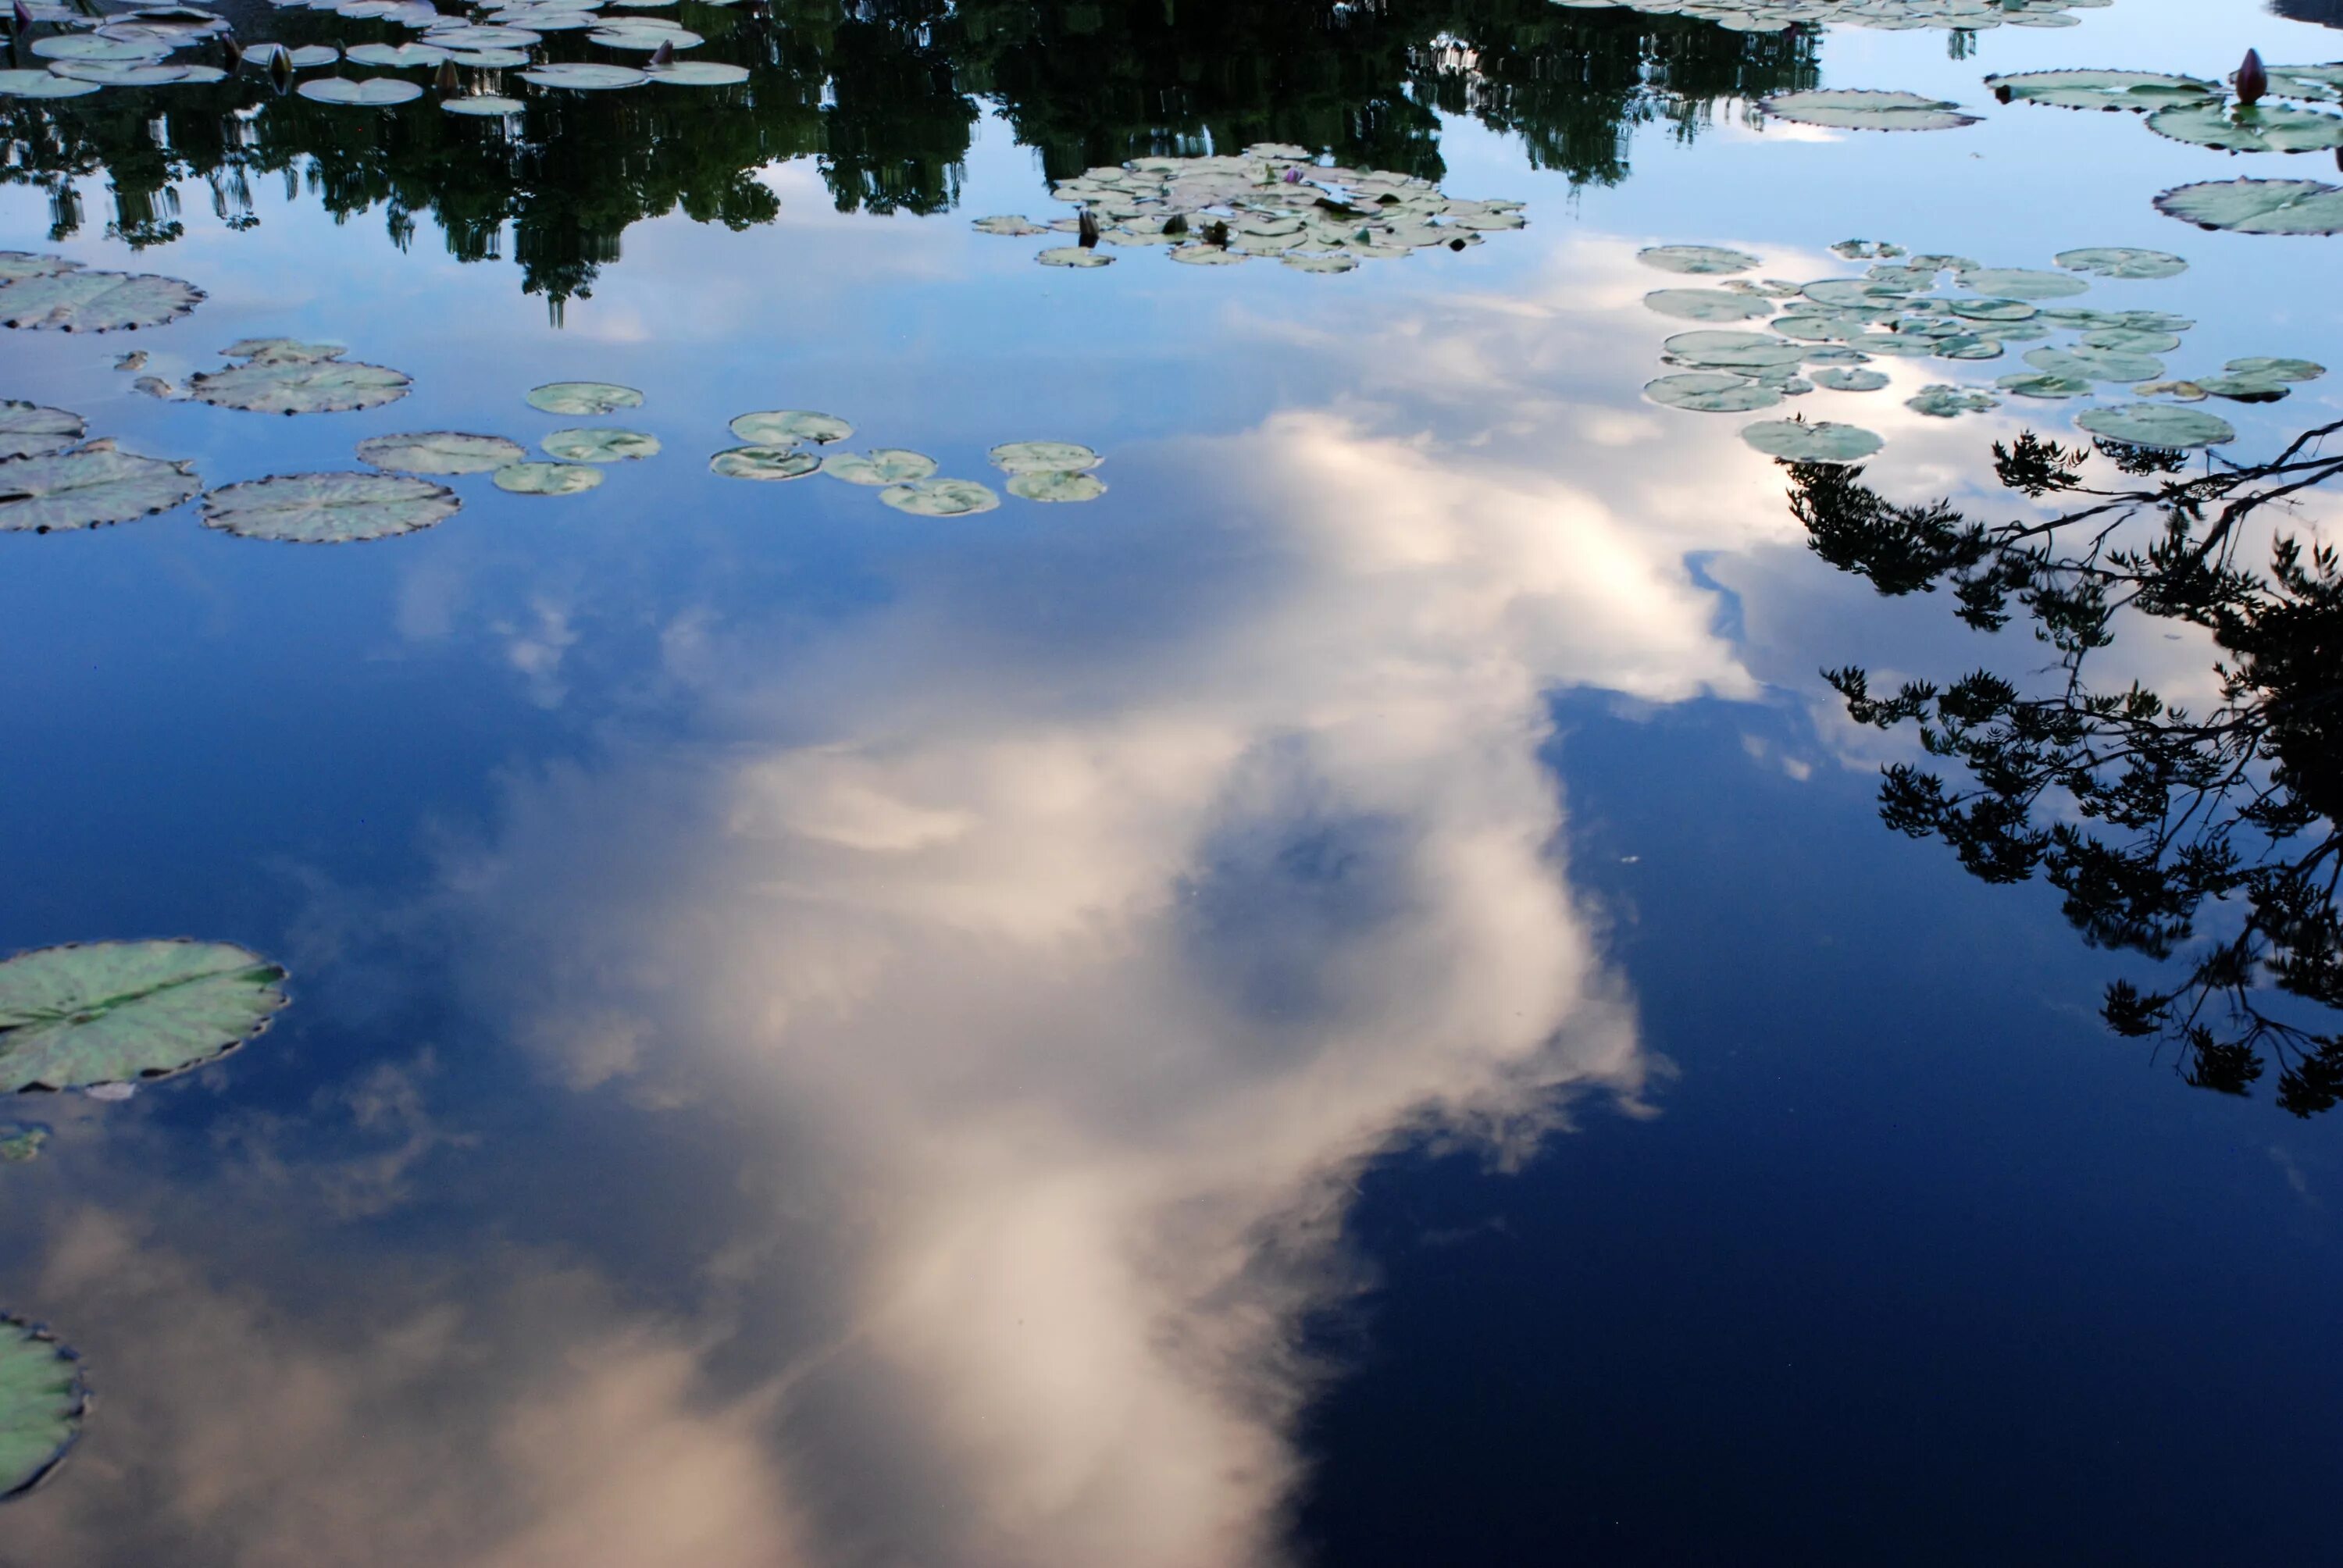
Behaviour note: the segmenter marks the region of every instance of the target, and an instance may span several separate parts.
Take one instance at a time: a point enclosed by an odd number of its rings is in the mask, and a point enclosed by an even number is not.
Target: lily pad
[[[1816,386],[1827,390],[1859,393],[1878,390],[1889,385],[1889,377],[1883,373],[1861,368],[1829,367],[1813,371],[1811,377]]]
[[[443,431],[373,437],[357,443],[357,458],[376,468],[406,473],[460,475],[489,472],[526,459],[526,449],[518,443],[500,437]]]
[[[2250,234],[2324,236],[2343,232],[2343,188],[2313,181],[2241,179],[2188,185],[2166,191],[2153,202],[2158,211],[2205,228]],[[7,290],[0,288],[0,302],[5,302]]]
[[[1029,501],[1054,503],[1091,501],[1106,493],[1108,486],[1092,473],[1080,470],[1059,471],[1019,472],[1012,475],[1005,486],[1011,494]]]
[[[1740,376],[1724,372],[1696,371],[1661,377],[1644,384],[1644,394],[1661,405],[1698,412],[1745,412],[1774,406],[1781,400],[1781,391]]]
[[[226,73],[216,67],[197,65],[157,63],[149,61],[112,62],[106,61],[56,61],[49,67],[54,75],[104,85],[142,87],[177,85],[206,85],[224,80]]]
[[[521,79],[537,85],[583,90],[605,90],[620,89],[643,85],[650,79],[644,72],[636,68],[588,63],[548,64],[521,73]]]
[[[1978,268],[1960,275],[1960,286],[1977,294],[2032,302],[2074,296],[2087,291],[2089,286],[2080,278],[2056,272],[2025,268]]]
[[[2249,357],[2228,361],[2224,369],[2231,376],[2249,377],[2286,382],[2301,382],[2318,378],[2326,374],[2326,367],[2314,362],[2299,358]]]
[[[1757,257],[1737,250],[1724,247],[1693,245],[1669,245],[1644,248],[1637,253],[1637,259],[1646,265],[1669,272],[1695,275],[1723,275],[1745,271],[1758,265]]]
[[[234,944],[177,940],[146,940],[65,945],[23,953],[0,963],[0,1093],[36,1089],[61,1091],[169,1075],[214,1060],[260,1033],[285,1002],[284,970]]]
[[[1072,443],[1043,440],[1006,443],[991,448],[987,457],[993,466],[1010,473],[1081,470],[1094,467],[1103,460],[1098,453],[1088,447]]]
[[[337,105],[379,107],[391,106],[409,102],[423,96],[419,85],[394,78],[375,77],[356,79],[331,77],[303,81],[295,87],[299,95],[318,102]]]
[[[64,61],[130,62],[156,60],[167,50],[146,40],[126,41],[108,38],[92,34],[67,34],[32,40],[27,46],[33,55],[45,59]]]
[[[1042,265],[1067,267],[1089,267],[1108,266],[1114,257],[1096,250],[1072,246],[1050,247],[1038,253],[1035,259]]]
[[[2000,407],[2000,400],[1986,393],[1943,384],[1924,387],[1919,394],[1906,400],[1906,407],[1924,415],[1936,417],[1954,417],[1963,413],[1989,411]]]
[[[523,113],[527,106],[522,100],[494,95],[477,95],[442,99],[440,106],[444,112],[464,116],[482,117],[498,117]]]
[[[1976,123],[1976,117],[1961,112],[1957,105],[1909,93],[1865,89],[1822,89],[1778,95],[1760,100],[1759,107],[1778,117],[1813,126],[1855,130],[1919,131],[1960,127]]]
[[[934,459],[915,451],[898,448],[874,448],[866,454],[837,453],[820,461],[822,473],[849,483],[875,487],[916,481],[931,477],[938,467]]]
[[[2153,111],[2174,106],[2215,101],[2225,95],[2222,88],[2215,83],[2180,75],[2147,72],[2083,70],[2050,70],[1986,76],[1985,85],[2006,101],[2025,101],[2078,109]]]
[[[552,457],[565,461],[603,464],[642,459],[655,455],[661,449],[659,438],[647,433],[611,427],[585,427],[557,430],[543,437],[541,444]]]
[[[79,416],[65,410],[44,407],[23,401],[0,401],[0,459],[56,453],[77,443],[85,432],[86,422]]]
[[[1670,288],[1653,291],[1643,297],[1646,307],[1661,314],[1685,319],[1716,322],[1742,320],[1770,316],[1775,308],[1769,301],[1723,289]]]
[[[1885,443],[1879,436],[1857,427],[1829,421],[1809,422],[1796,418],[1760,422],[1745,427],[1741,437],[1755,449],[1785,461],[1808,463],[1851,463],[1877,452]]]
[[[739,440],[752,445],[784,446],[806,440],[825,446],[852,436],[854,427],[845,420],[825,413],[805,410],[775,410],[746,414],[731,420],[729,427]]]
[[[2219,417],[2194,408],[2157,403],[2140,403],[2120,407],[2087,409],[2076,417],[2077,426],[2096,436],[2123,444],[2177,450],[2222,444],[2236,438],[2236,429]]]
[[[224,487],[204,495],[204,524],[243,538],[306,544],[361,542],[414,532],[432,527],[460,509],[460,501],[451,490],[425,479],[398,475],[351,471],[277,476]]]
[[[709,61],[679,61],[665,66],[651,65],[645,68],[646,74],[652,82],[673,85],[696,86],[716,86],[735,85],[747,82],[750,74],[745,66]]]
[[[2038,348],[2027,352],[2024,357],[2035,369],[2055,377],[2112,382],[2135,382],[2157,378],[2164,374],[2164,363],[2152,356],[2121,353],[2079,347],[2071,349]]]
[[[411,387],[411,378],[395,369],[363,363],[320,359],[275,362],[258,360],[189,377],[186,389],[189,397],[212,405],[250,411],[287,415],[348,411],[382,406],[404,397]]]
[[[778,443],[753,444],[720,451],[709,457],[709,470],[722,477],[759,481],[785,481],[799,478],[823,468],[823,460],[794,441]]]
[[[2281,106],[2226,107],[2217,103],[2159,110],[2146,121],[2151,130],[2168,138],[2226,151],[2292,153],[2343,147],[2343,117]]]
[[[499,489],[517,494],[556,496],[571,495],[596,487],[603,482],[602,470],[590,465],[530,461],[513,464],[496,470],[492,480]]]
[[[2058,266],[2097,276],[2121,279],[2159,279],[2178,275],[2188,268],[2187,259],[2167,253],[2135,247],[2085,247],[2060,252],[2053,258]]]
[[[570,381],[539,385],[526,395],[527,403],[542,411],[569,417],[591,417],[641,407],[645,398],[639,390],[613,384],[587,381]]]
[[[2177,379],[2144,383],[2133,387],[2134,394],[2140,397],[2168,397],[2181,402],[2201,402],[2209,395],[2203,387],[2191,380]]]
[[[2028,320],[2039,314],[2037,307],[2022,300],[2003,298],[1966,299],[1955,298],[1942,303],[1951,314],[1965,319],[1989,322],[1996,325]]]
[[[2084,334],[2079,340],[2080,347],[2113,353],[2155,356],[2176,351],[2180,347],[2180,338],[2175,334],[2117,327],[2097,328]]]
[[[1241,264],[1249,258],[1247,253],[1216,246],[1202,244],[1187,244],[1175,246],[1166,253],[1172,260],[1188,265],[1211,266],[1226,266]],[[1080,265],[1072,262],[1064,262],[1058,265]]]
[[[889,487],[881,491],[879,499],[893,508],[918,515],[941,517],[965,516],[989,511],[1000,506],[999,496],[986,486],[973,481],[951,478],[928,478]]]
[[[433,67],[450,58],[450,51],[427,44],[407,42],[396,45],[376,43],[353,45],[345,51],[345,58],[353,64],[399,69]]]
[[[20,278],[52,276],[77,269],[81,264],[65,257],[52,255],[17,251],[0,251],[0,282],[11,282]]]
[[[86,1409],[86,1392],[77,1354],[46,1331],[12,1317],[0,1316],[0,1501],[21,1494],[37,1484],[61,1462],[76,1440]]]
[[[100,84],[61,76],[45,70],[19,69],[0,69],[0,95],[34,99],[65,99],[92,95],[101,90]]]
[[[2091,396],[2095,384],[2088,378],[2036,371],[2003,376],[1996,382],[1996,387],[2018,396],[2044,399],[2063,399]]]
[[[244,338],[220,351],[223,357],[248,359],[260,364],[307,364],[337,359],[347,352],[346,345],[328,342],[308,342],[287,337]]]
[[[994,236],[1017,237],[1035,236],[1050,232],[1047,228],[1020,215],[995,215],[973,220],[971,226],[979,232]]]
[[[1664,341],[1663,351],[1683,364],[1697,368],[1725,369],[1749,369],[1795,365],[1807,355],[1805,346],[1767,334],[1718,329],[1705,329],[1674,335]]]
[[[120,451],[110,439],[65,451],[0,461],[0,530],[48,532],[123,522],[171,508],[193,498],[201,488],[190,464],[146,457]]]
[[[201,289],[181,280],[158,276],[78,270],[18,277],[0,285],[0,323],[12,327],[98,332],[156,327],[186,314],[206,297]]]

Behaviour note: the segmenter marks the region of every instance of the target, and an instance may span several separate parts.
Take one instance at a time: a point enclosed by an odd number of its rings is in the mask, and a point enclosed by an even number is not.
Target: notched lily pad
[[[838,453],[820,461],[822,473],[849,483],[875,487],[911,482],[930,477],[938,467],[935,459],[912,450],[898,448],[875,448],[865,454]]]
[[[1762,298],[1724,289],[1670,288],[1653,291],[1643,297],[1645,307],[1661,314],[1684,319],[1715,322],[1735,321],[1772,316],[1775,306]]]
[[[1022,215],[997,215],[974,219],[971,226],[976,231],[992,236],[1018,237],[1036,236],[1050,232],[1045,226],[1035,224]]]
[[[206,297],[204,291],[182,280],[156,276],[77,269],[20,276],[0,285],[0,324],[20,328],[102,332],[157,327],[188,313]]]
[[[1889,385],[1889,377],[1882,373],[1863,368],[1828,367],[1812,371],[1811,378],[1816,386],[1826,390],[1858,393],[1878,390]]]
[[[17,97],[32,99],[65,99],[92,95],[101,91],[101,84],[60,76],[45,70],[0,69],[0,97]]]
[[[235,944],[179,940],[146,940],[72,944],[22,953],[0,963],[0,1092],[77,1089],[170,1075],[212,1060],[258,1035],[286,1001],[283,969]]]
[[[1637,252],[1637,259],[1645,265],[1674,273],[1707,276],[1732,274],[1749,270],[1758,265],[1758,258],[1746,253],[1725,247],[1694,245],[1668,245],[1643,248]]]
[[[295,90],[303,97],[326,104],[358,106],[387,107],[410,102],[422,96],[422,88],[417,84],[395,78],[377,77],[357,79],[334,77],[311,79],[299,83]]]
[[[2084,247],[2059,252],[2053,259],[2059,267],[2117,279],[2159,279],[2176,276],[2188,269],[2186,258],[2159,251],[2133,247]]]
[[[748,445],[715,453],[708,463],[711,471],[722,477],[759,481],[785,481],[801,477],[827,467],[823,459],[792,441],[789,442]]]
[[[2313,181],[2241,178],[2217,182],[2203,182],[2169,189],[2154,199],[2155,207],[2167,215],[2207,229],[2266,235],[2326,236],[2343,232],[2343,188]],[[0,300],[5,300],[5,289],[0,289]]]
[[[2343,117],[2276,105],[2226,108],[2218,103],[2162,109],[2147,117],[2148,129],[2172,139],[2230,152],[2257,153],[2295,153],[2343,147]]]
[[[613,384],[587,381],[570,381],[539,385],[526,395],[527,403],[542,411],[569,417],[591,417],[641,407],[645,398],[639,390]]]
[[[204,403],[249,411],[288,415],[351,411],[381,406],[405,397],[411,387],[411,378],[395,369],[362,363],[327,359],[258,360],[189,377],[186,395]]]
[[[1819,126],[1855,130],[1918,131],[1961,127],[1977,123],[1976,117],[1961,112],[1958,105],[1910,93],[1865,89],[1821,89],[1777,95],[1759,101],[1759,107],[1776,117]]]
[[[1760,422],[1745,427],[1741,433],[1745,443],[1762,453],[1789,462],[1851,463],[1877,452],[1885,443],[1879,436],[1857,427],[1829,421],[1809,421],[1795,418]]]
[[[2077,425],[2093,435],[2121,444],[2172,450],[2181,450],[2226,443],[2236,438],[2236,429],[2218,417],[2195,408],[2156,403],[2140,403],[2120,407],[2087,409],[2077,417]]]
[[[1959,275],[1959,286],[1975,293],[2030,302],[2069,297],[2086,292],[2089,286],[2080,278],[2061,273],[2026,268],[1976,268]]]
[[[461,503],[453,491],[425,479],[399,475],[352,471],[286,475],[223,487],[204,495],[204,524],[239,537],[305,544],[362,542],[429,528],[458,510]]]
[[[86,431],[85,421],[79,416],[65,410],[44,407],[25,401],[0,400],[0,459],[55,453],[76,444]]]
[[[1925,416],[1950,418],[1964,413],[1990,411],[2000,407],[2000,400],[1985,392],[1945,384],[1936,384],[1923,387],[1917,395],[1906,400],[1906,407]]]
[[[583,427],[557,430],[543,437],[541,444],[549,455],[563,461],[603,464],[645,459],[661,450],[659,439],[647,433],[611,427]]]
[[[1660,377],[1644,385],[1644,394],[1660,405],[1697,412],[1745,412],[1771,407],[1781,401],[1781,390],[1741,376],[1718,371],[1692,371]]]
[[[377,468],[405,473],[458,475],[487,473],[526,458],[526,449],[518,443],[500,437],[444,431],[378,436],[359,442],[355,452],[358,460]]]
[[[1055,503],[1091,501],[1106,493],[1108,487],[1092,473],[1083,470],[1058,471],[1027,471],[1013,473],[1005,485],[1011,494],[1027,500]]]
[[[979,482],[951,478],[929,478],[890,487],[880,491],[880,499],[891,508],[916,515],[940,517],[958,517],[990,511],[1000,505],[998,494]]]
[[[1091,448],[1074,443],[1044,440],[1011,442],[994,447],[987,455],[992,465],[1009,473],[1078,470],[1096,467],[1103,459]]]
[[[1073,246],[1051,247],[1037,253],[1036,259],[1041,265],[1065,267],[1091,267],[1107,266],[1113,260],[1112,256],[1097,250]]]
[[[739,440],[752,445],[782,446],[806,441],[825,445],[846,439],[853,434],[853,426],[834,415],[809,410],[772,410],[746,414],[731,420],[729,427]]]
[[[2212,82],[2163,73],[2087,70],[2048,70],[1986,76],[1984,84],[2004,101],[2024,101],[2086,110],[2153,111],[2175,106],[2216,101],[2225,95],[2222,87]]]
[[[152,458],[120,451],[109,438],[65,451],[0,461],[0,531],[66,531],[126,521],[169,509],[193,498],[202,487],[189,463]]]
[[[62,1462],[77,1439],[87,1407],[87,1395],[78,1355],[46,1330],[11,1316],[0,1315],[0,1503],[33,1489]]]
[[[513,464],[496,470],[492,480],[499,489],[517,494],[552,496],[567,496],[591,489],[603,483],[602,470],[590,465],[530,461]]]

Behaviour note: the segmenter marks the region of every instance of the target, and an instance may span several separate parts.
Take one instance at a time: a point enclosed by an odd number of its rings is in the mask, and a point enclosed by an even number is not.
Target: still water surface
[[[0,1304],[77,1347],[98,1397],[68,1463],[0,1512],[0,1564],[2306,1563],[2330,1557],[2342,1121],[2274,1104],[2279,1061],[2243,1096],[2189,1087],[2170,1047],[2107,1031],[2100,988],[2159,966],[2086,944],[2040,879],[1994,887],[1877,819],[1878,767],[1919,757],[1911,735],[1858,729],[1817,671],[1855,662],[1894,678],[2046,667],[2026,629],[1969,631],[1939,595],[1890,599],[1817,558],[1745,423],[1645,400],[1666,337],[1644,246],[1729,245],[1790,281],[1861,274],[1826,247],[1854,236],[2033,269],[2085,245],[2174,251],[2185,275],[2095,283],[2086,303],[2192,317],[2176,375],[2258,354],[2343,364],[2335,238],[2198,231],[2149,204],[2191,180],[2336,177],[2330,153],[2230,155],[2153,136],[2132,116],[1995,103],[1983,75],[2083,65],[2224,77],[2250,44],[2274,65],[2343,55],[2314,5],[2119,0],[2064,27],[1772,32],[1551,5],[681,9],[747,86],[536,93],[513,142],[495,121],[278,98],[258,78],[1,104],[0,246],[190,280],[209,297],[156,331],[0,335],[0,395],[73,410],[132,451],[192,461],[205,486],[349,467],[367,436],[625,426],[663,447],[567,498],[453,478],[463,510],[424,532],[326,548],[230,537],[182,508],[112,528],[0,536],[0,950],[172,934],[239,942],[287,966],[292,1005],[249,1047],[126,1100],[28,1095],[5,1111],[50,1129],[38,1159],[0,1166]],[[1073,270],[971,218],[1068,216],[1049,187],[1090,167],[1270,141],[1523,206],[1526,225],[1325,276],[1277,264],[1185,267],[1141,245]],[[1097,499],[923,518],[825,477],[758,485],[708,470],[738,414],[815,409],[1001,490],[995,445],[1068,440],[1102,453]],[[1794,410],[1884,436],[1868,483],[2001,519],[1989,448],[2027,428],[2070,441],[2075,401],[1927,418],[1904,399],[2024,368],[1885,357],[1886,391],[1805,393]],[[333,341],[415,383],[387,407],[281,418],[138,393],[118,356],[177,386],[260,337]],[[1754,99],[1808,86],[1896,88],[1964,105],[1978,125],[1896,135],[1766,119]],[[2134,617],[2109,667],[2204,706],[2217,652],[2196,632]],[[2343,414],[2330,377],[2268,404],[2214,400],[2243,463]],[[388,24],[226,3],[245,39],[399,39]],[[642,406],[598,420],[538,413],[523,394],[573,378],[639,388]]]

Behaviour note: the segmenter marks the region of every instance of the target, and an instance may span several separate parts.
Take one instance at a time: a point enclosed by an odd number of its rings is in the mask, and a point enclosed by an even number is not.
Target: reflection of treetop
[[[528,289],[559,298],[586,292],[628,223],[673,210],[738,228],[772,219],[779,205],[753,171],[778,159],[816,155],[840,210],[930,213],[955,205],[960,167],[983,106],[997,107],[1055,179],[1102,164],[1275,140],[1327,148],[1342,160],[1439,178],[1438,114],[1467,115],[1524,139],[1532,164],[1598,184],[1624,178],[1630,128],[1659,119],[1689,137],[1720,98],[1747,99],[1813,82],[1813,43],[1625,12],[1572,12],[1539,0],[1403,0],[1372,10],[1342,5],[1256,5],[1241,0],[1011,5],[1001,0],[859,0],[844,11],[809,0],[779,0],[774,14],[686,3],[686,24],[708,41],[691,58],[739,63],[752,74],[740,87],[536,92],[513,125],[443,114],[432,95],[394,110],[357,110],[275,93],[250,69],[219,85],[113,90],[63,102],[0,99],[5,179],[49,188],[57,238],[83,221],[69,178],[104,174],[114,186],[116,233],[139,246],[167,242],[181,234],[173,181],[207,179],[221,220],[248,226],[255,176],[280,174],[290,196],[305,184],[337,216],[381,206],[399,245],[428,212],[464,260],[496,256],[508,223]],[[240,36],[347,45],[407,36],[393,25],[301,9],[236,15]],[[547,46],[578,55],[575,35],[553,34]],[[508,72],[499,91],[529,95]]]
[[[2031,497],[2060,496],[2066,509],[2049,520],[1977,525],[1943,504],[1896,506],[1861,483],[1859,469],[1794,465],[1792,504],[1818,554],[1891,596],[1951,587],[1960,619],[1989,632],[2022,617],[2056,656],[2047,682],[1977,670],[1945,687],[1919,680],[1877,696],[1859,667],[1826,672],[1855,720],[1888,730],[1912,725],[1926,755],[1959,769],[1955,779],[1907,763],[1888,768],[1882,789],[1882,817],[1907,834],[1941,839],[1977,877],[2006,883],[2041,873],[2065,895],[2065,913],[2092,943],[2187,962],[2153,990],[2117,981],[2106,993],[2104,1017],[2119,1032],[2172,1039],[2191,1083],[2241,1094],[2278,1058],[2278,1102],[2298,1115],[2325,1111],[2343,1098],[2343,930],[2337,901],[2343,847],[2343,568],[2334,549],[2266,527],[2311,488],[2343,477],[2343,457],[2320,452],[2343,422],[2306,433],[2271,461],[2249,468],[2220,465],[2182,478],[2182,456],[2107,447],[2127,482],[2107,489],[2085,485],[2086,455],[2025,437],[1995,453],[2001,482]],[[2101,688],[2086,679],[2086,659],[2117,642],[2119,628],[2185,622],[2210,638],[2217,699],[2193,713],[2137,683]]]

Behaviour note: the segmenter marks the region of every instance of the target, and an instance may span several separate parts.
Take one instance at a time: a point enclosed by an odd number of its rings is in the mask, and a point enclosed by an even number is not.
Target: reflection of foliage
[[[442,114],[433,95],[397,109],[367,113],[275,93],[252,72],[216,85],[107,91],[66,101],[0,100],[0,180],[45,187],[60,239],[85,221],[70,181],[103,176],[113,187],[114,233],[142,247],[179,237],[176,181],[207,181],[216,218],[234,228],[256,223],[252,192],[266,175],[311,192],[338,218],[380,208],[396,244],[429,214],[459,259],[498,256],[508,228],[526,288],[556,300],[587,293],[630,223],[671,211],[738,228],[772,219],[779,205],[754,171],[776,160],[817,155],[839,209],[931,213],[955,205],[961,165],[984,104],[996,105],[1055,178],[1144,154],[1185,154],[1271,139],[1326,146],[1345,160],[1439,178],[1437,113],[1468,114],[1525,140],[1533,161],[1587,183],[1623,178],[1630,128],[1664,119],[1680,137],[1694,135],[1712,102],[1812,85],[1813,40],[1734,32],[1684,19],[1564,10],[1542,0],[1401,0],[1368,8],[1333,1],[1267,6],[1226,0],[1114,5],[1091,0],[855,0],[841,9],[808,0],[721,9],[684,0],[680,21],[709,40],[692,57],[747,65],[751,80],[738,88],[655,87],[611,93],[535,92],[507,74],[500,88],[529,102],[514,126]],[[246,12],[226,5],[246,37],[343,44],[407,37],[401,28],[296,8]],[[578,34],[553,33],[546,46],[562,57],[588,57]]]
[[[2194,960],[2169,990],[2111,985],[2102,1010],[2117,1031],[2176,1040],[2191,1083],[2240,1094],[2265,1071],[2265,1050],[2279,1058],[2278,1104],[2303,1116],[2343,1100],[2343,1030],[2305,1021],[2319,1009],[2343,1009],[2343,927],[2336,902],[2343,849],[2343,567],[2334,548],[2277,534],[2266,572],[2239,562],[2263,511],[2343,475],[2343,457],[2318,453],[2343,421],[2306,433],[2268,463],[2183,476],[2179,455],[2108,447],[2128,487],[2097,489],[2083,483],[2087,454],[2025,437],[1995,453],[2001,483],[2031,497],[2063,496],[2068,509],[2048,521],[1977,525],[1944,504],[1893,505],[1841,466],[1792,466],[1792,506],[1823,558],[1894,596],[1950,586],[1961,620],[1990,632],[2023,617],[2055,654],[2058,681],[2042,696],[1983,669],[1942,688],[1920,681],[1876,697],[1858,667],[1825,672],[1857,721],[1887,729],[1912,723],[1926,753],[1961,769],[1961,782],[1909,764],[1889,767],[1881,792],[1884,819],[1910,835],[1939,838],[1986,881],[2021,881],[2039,871],[2065,894],[2065,912],[2090,942],[2167,959],[2187,946]],[[2218,703],[2202,716],[2168,704],[2138,683],[2101,690],[2085,679],[2087,657],[2115,641],[2119,622],[2138,616],[2202,628],[2217,649]]]

